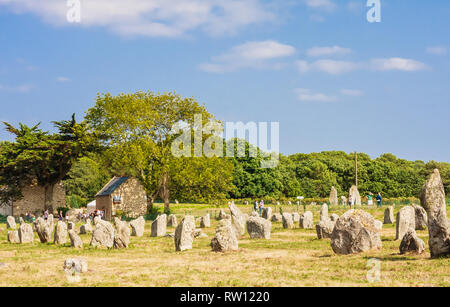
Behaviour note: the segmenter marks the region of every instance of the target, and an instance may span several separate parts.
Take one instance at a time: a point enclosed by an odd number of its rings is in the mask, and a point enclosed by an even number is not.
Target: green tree
[[[95,107],[88,110],[86,118],[101,138],[104,144],[108,149],[106,155],[110,157],[113,170],[117,173],[129,174],[138,178],[146,189],[149,210],[158,196],[164,201],[165,211],[169,211],[169,202],[171,191],[171,176],[177,161],[170,151],[173,141],[179,137],[182,132],[174,132],[173,127],[182,123],[193,126],[195,114],[202,114],[202,123],[205,124],[214,117],[193,98],[184,98],[173,92],[158,94],[148,91],[114,96],[109,93],[98,95]]]
[[[45,188],[45,195],[44,208],[53,210],[53,186],[65,178],[71,167],[74,162],[81,157],[97,148],[97,144],[95,136],[90,132],[85,122],[77,123],[74,114],[71,120],[67,121],[53,122],[59,132],[53,134],[43,131],[39,128],[39,124],[31,127],[21,124],[16,128],[8,123],[4,123],[8,132],[12,133],[15,137],[15,141],[5,143],[0,148],[0,186],[7,187],[0,191],[0,197],[4,200],[14,200],[22,198],[21,188],[25,185],[35,182]]]

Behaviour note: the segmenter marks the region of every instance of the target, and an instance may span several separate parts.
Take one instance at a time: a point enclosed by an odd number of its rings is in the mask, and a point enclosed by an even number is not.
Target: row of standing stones
[[[400,253],[424,253],[425,244],[414,231],[428,228],[430,253],[432,258],[442,257],[450,255],[450,230],[447,218],[444,187],[438,170],[434,171],[422,189],[420,198],[422,206],[415,205],[403,207],[397,214],[395,221],[393,207],[388,207],[384,214],[384,224],[396,224],[396,240],[401,240]],[[297,222],[302,229],[313,229],[313,214],[309,211],[302,214],[294,213],[273,213],[270,207],[264,208],[261,218],[255,211],[249,216],[242,212],[233,203],[229,207],[230,215],[222,209],[219,214],[219,222],[214,236],[211,241],[211,250],[217,252],[238,251],[238,241],[247,231],[251,239],[270,239],[272,222],[282,222],[283,228],[292,229]],[[328,207],[325,203],[320,209],[320,221],[315,226],[318,239],[330,238],[333,251],[337,254],[353,254],[375,249],[381,249],[382,245],[379,232],[382,228],[383,222],[375,220],[370,214],[362,210],[349,210],[341,216],[328,214]],[[92,233],[91,245],[95,247],[103,246],[109,248],[128,248],[131,236],[144,236],[145,218],[140,217],[128,223],[115,218],[114,225],[98,218],[94,219],[95,230],[89,221],[80,227],[80,233]],[[173,236],[176,251],[191,250],[194,238],[207,235],[195,227],[197,221],[201,228],[211,227],[209,214],[195,220],[194,216],[185,216],[179,224],[175,215],[161,214],[151,225],[151,237]],[[82,247],[83,243],[74,228],[74,223],[59,221],[54,226],[53,215],[46,220],[38,218],[32,226],[21,219],[19,230],[8,231],[8,240],[13,243],[32,243],[34,238],[33,231],[36,231],[42,243],[50,242],[53,226],[55,231],[54,244],[65,244],[70,238],[71,246]],[[16,225],[13,217],[7,217],[7,228],[15,229]],[[167,226],[177,227],[174,234],[167,234]],[[73,263],[74,259],[68,259],[69,263]]]

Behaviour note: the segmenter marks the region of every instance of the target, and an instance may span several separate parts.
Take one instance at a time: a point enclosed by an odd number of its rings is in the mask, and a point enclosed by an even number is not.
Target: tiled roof
[[[106,196],[110,195],[123,183],[128,180],[129,177],[115,177],[109,181],[97,194],[96,196]]]

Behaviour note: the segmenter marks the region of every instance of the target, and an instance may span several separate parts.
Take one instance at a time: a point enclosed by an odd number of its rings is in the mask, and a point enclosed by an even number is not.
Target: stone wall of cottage
[[[13,212],[14,216],[24,215],[28,212],[36,214],[37,213],[41,213],[44,211],[45,195],[45,188],[40,186],[33,185],[22,187],[23,198],[17,201],[13,202]],[[66,193],[63,185],[61,183],[54,185],[53,194],[53,199],[54,203],[53,208],[55,210],[59,207],[66,207],[66,198],[65,200]]]
[[[133,178],[130,178],[125,182],[111,194],[112,201],[116,197],[120,197],[121,199],[120,203],[112,203],[112,215],[114,216],[118,210],[122,211],[125,215],[132,218],[136,218],[142,215],[145,215],[147,211],[147,202],[146,193],[141,183],[137,179]]]

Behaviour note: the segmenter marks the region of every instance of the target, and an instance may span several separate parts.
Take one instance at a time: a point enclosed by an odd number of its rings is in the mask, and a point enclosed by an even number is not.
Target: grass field
[[[81,235],[86,246],[81,250],[74,249],[67,245],[41,244],[36,236],[34,245],[8,244],[6,225],[0,223],[0,262],[6,263],[7,267],[0,267],[0,286],[204,286],[368,286],[450,286],[450,258],[440,259],[431,259],[428,251],[421,256],[411,255],[405,256],[399,254],[399,241],[394,241],[395,233],[395,225],[385,225],[381,233],[383,244],[382,250],[347,256],[338,256],[333,253],[329,240],[317,240],[315,230],[302,230],[297,228],[293,230],[283,230],[281,223],[272,223],[272,238],[268,240],[250,240],[247,234],[239,241],[239,251],[222,254],[212,252],[209,245],[217,222],[213,219],[211,228],[203,230],[209,238],[196,239],[192,250],[181,252],[175,252],[173,238],[150,238],[150,222],[147,221],[145,235],[141,238],[132,237],[129,249],[116,250],[96,249],[89,246],[90,235]],[[88,263],[89,271],[82,275],[81,282],[73,283],[68,281],[62,267],[65,259],[70,257],[83,257]],[[372,283],[367,282],[366,275],[371,268],[366,265],[371,257],[381,260],[381,281]],[[197,216],[211,210],[206,206],[173,205],[172,210],[180,219],[187,209]],[[371,209],[367,211],[382,221],[384,209]],[[428,231],[418,231],[419,236],[427,243],[428,239]],[[316,223],[319,217],[319,207],[312,208]],[[345,210],[331,208],[330,213],[342,214]],[[285,206],[284,211],[295,212],[296,206],[288,210]],[[247,206],[243,211],[249,212],[251,206]],[[168,232],[174,232],[174,228],[168,228]]]

